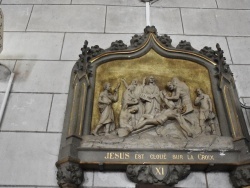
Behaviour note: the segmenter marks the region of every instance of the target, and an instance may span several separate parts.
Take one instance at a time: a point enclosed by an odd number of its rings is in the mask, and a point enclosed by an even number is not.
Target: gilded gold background
[[[143,78],[152,75],[155,77],[157,86],[162,90],[165,88],[167,82],[171,80],[172,77],[177,77],[188,85],[190,89],[192,101],[196,98],[195,89],[200,88],[213,99],[212,91],[211,86],[208,70],[204,67],[196,63],[190,61],[177,59],[171,59],[163,57],[158,54],[153,50],[152,50],[142,57],[134,59],[126,60],[117,60],[106,63],[101,65],[97,68],[96,75],[96,79],[94,97],[93,111],[91,128],[93,129],[97,124],[99,120],[98,102],[98,98],[100,93],[103,89],[103,84],[106,82],[110,82],[112,86],[112,90],[116,87],[119,82],[121,82],[121,85],[119,92],[119,98],[118,102],[113,104],[114,113],[115,113],[116,122],[118,122],[119,114],[121,107],[121,103],[122,95],[125,90],[125,87],[120,78],[124,78],[129,85],[133,79],[137,78],[142,85]]]

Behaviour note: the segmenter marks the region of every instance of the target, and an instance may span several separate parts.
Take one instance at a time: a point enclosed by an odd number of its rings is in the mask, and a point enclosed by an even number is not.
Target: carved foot
[[[56,168],[58,168],[57,177],[58,185],[62,188],[76,188],[80,186],[83,181],[83,172],[79,164],[73,163],[66,162],[68,163],[61,164],[61,165]]]
[[[250,165],[246,165],[244,166],[240,166],[235,169],[235,170],[230,173],[230,178],[235,188],[239,188],[249,186],[250,184]]]
[[[129,165],[128,164],[126,173],[128,178],[132,181],[136,183],[151,184],[160,184],[173,185],[177,183],[188,176],[190,172],[190,166],[188,165]]]

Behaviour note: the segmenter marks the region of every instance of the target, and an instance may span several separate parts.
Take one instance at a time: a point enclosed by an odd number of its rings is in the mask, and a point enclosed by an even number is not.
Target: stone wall
[[[142,33],[145,26],[145,6],[138,0],[0,0],[5,19],[4,34],[4,49],[0,56],[0,62],[7,66],[16,73],[11,93],[0,129],[0,187],[57,187],[56,178],[56,168],[54,164],[57,160],[68,91],[70,73],[73,65],[77,59],[84,41],[88,40],[90,46],[97,44],[103,48],[108,48],[111,42],[120,39],[128,44],[131,37],[136,33]],[[250,105],[250,79],[248,75],[250,71],[250,1],[242,0],[158,0],[151,9],[151,23],[157,27],[159,34],[169,34],[173,40],[173,45],[176,46],[180,40],[189,40],[194,48],[200,49],[207,45],[215,48],[216,42],[220,43],[229,64],[234,74],[239,94],[243,101]],[[210,173],[196,172],[189,175],[187,179],[179,182],[178,187],[190,187],[228,188],[232,187],[227,173]],[[85,180],[84,187],[135,187],[133,183],[129,182],[124,173],[104,172],[91,172],[85,172]],[[8,79],[0,80],[0,104],[1,104]]]

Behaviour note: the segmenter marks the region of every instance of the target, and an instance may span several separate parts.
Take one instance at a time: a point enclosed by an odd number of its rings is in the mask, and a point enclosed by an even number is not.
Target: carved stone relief
[[[235,170],[230,173],[230,177],[232,182],[235,187],[235,188],[239,188],[244,187],[250,185],[250,165],[246,165],[244,166],[240,166],[235,169]]]
[[[219,169],[219,165],[235,165],[250,158],[246,154],[244,160],[240,157],[249,144],[249,135],[245,134],[244,127],[232,73],[223,56],[223,52],[217,43],[216,50],[206,46],[199,51],[193,48],[189,41],[181,41],[176,48],[172,46],[172,40],[167,34],[159,36],[154,26],[147,26],[142,34],[134,35],[130,41],[129,47],[120,40],[112,42],[110,48],[104,50],[97,45],[89,47],[86,40],[71,75],[71,84],[60,152],[57,179],[60,187],[78,187],[83,180],[82,168],[99,169],[103,170],[116,168],[123,169],[127,168],[126,174],[130,180],[137,183],[158,184],[172,185],[188,176],[192,165],[199,168],[210,168]],[[236,168],[231,174],[231,178],[236,187],[244,186],[250,184],[248,180],[249,166]]]
[[[187,177],[190,173],[190,166],[188,165],[129,165],[128,164],[126,173],[128,178],[132,181],[136,183],[151,184],[160,184],[173,185],[177,183],[181,180]]]
[[[199,142],[206,137],[208,137],[220,139],[220,133],[215,131],[218,130],[218,119],[213,111],[212,102],[210,96],[204,93],[201,88],[196,88],[196,94],[197,96],[194,101],[191,101],[189,86],[183,81],[176,77],[174,77],[170,80],[166,80],[166,89],[161,89],[158,87],[154,76],[149,76],[142,79],[134,78],[130,84],[127,83],[125,79],[121,79],[126,89],[123,92],[121,110],[119,113],[119,125],[115,125],[114,116],[114,111],[112,107],[112,104],[118,101],[119,96],[117,92],[120,86],[120,82],[112,93],[110,83],[105,83],[102,91],[99,96],[98,105],[100,112],[100,118],[98,123],[93,131],[93,135],[98,136],[107,136],[106,139],[110,139],[110,135],[114,139],[122,141],[117,137],[123,137],[132,136],[143,131],[156,135],[151,137],[161,136],[173,137],[167,133],[172,134],[171,129],[175,128],[178,132],[176,136],[180,139],[186,140],[195,139]]]
[[[59,168],[58,166],[57,177],[57,182],[60,187],[66,187],[64,188],[73,187],[71,188],[77,187],[81,184],[84,178],[83,176],[83,172],[81,168],[78,164],[72,163],[64,163],[66,164],[62,164]]]

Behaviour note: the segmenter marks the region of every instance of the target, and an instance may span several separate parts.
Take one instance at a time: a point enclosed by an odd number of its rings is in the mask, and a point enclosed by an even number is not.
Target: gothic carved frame
[[[163,183],[171,185],[186,177],[191,170],[217,170],[221,169],[229,171],[236,170],[230,175],[236,178],[236,174],[242,171],[237,168],[238,165],[242,169],[250,163],[250,156],[248,152],[250,142],[248,131],[241,108],[236,89],[232,72],[226,62],[219,44],[216,45],[216,51],[207,46],[200,50],[194,49],[188,41],[181,41],[176,48],[171,45],[172,39],[167,35],[158,35],[155,26],[144,28],[144,34],[140,35],[134,35],[131,40],[129,46],[118,40],[112,43],[110,48],[104,50],[97,46],[88,47],[88,43],[86,40],[82,50],[82,54],[79,55],[79,59],[74,66],[72,70],[68,99],[60,150],[59,159],[56,165],[59,169],[58,174],[58,184],[62,187],[79,186],[81,181],[83,180],[82,169],[111,170],[127,170],[128,177],[135,182],[140,183],[133,170],[137,169],[137,173],[142,171],[148,177],[143,183]],[[235,149],[232,153],[233,158],[229,152],[230,162],[220,162],[217,164],[213,162],[198,163],[176,162],[161,164],[166,170],[171,171],[176,170],[176,177],[173,177],[168,174],[163,178],[155,176],[152,170],[152,168],[159,163],[148,163],[148,166],[142,165],[143,161],[140,163],[132,163],[134,162],[120,164],[118,163],[103,163],[102,160],[87,164],[82,163],[83,159],[88,153],[92,152],[98,156],[100,154],[94,149],[85,150],[85,156],[79,148],[84,136],[91,134],[91,120],[92,114],[96,72],[97,67],[113,60],[132,59],[141,57],[152,49],[162,56],[167,58],[188,60],[204,66],[208,69],[217,112],[221,135],[232,137]],[[240,181],[234,178],[233,183],[240,188]],[[108,149],[102,148],[102,152],[108,151]],[[131,164],[136,164],[133,167],[127,166]],[[245,180],[242,186],[247,184]],[[246,172],[249,173],[248,167]]]

